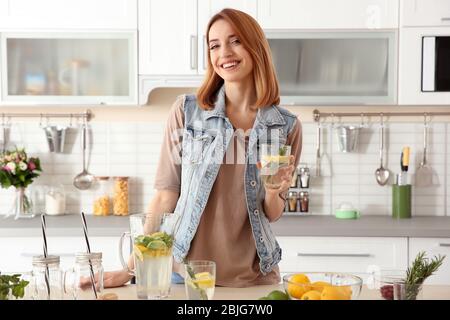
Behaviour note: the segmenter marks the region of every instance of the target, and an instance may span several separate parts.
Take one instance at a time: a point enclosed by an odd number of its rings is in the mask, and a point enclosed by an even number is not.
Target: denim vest
[[[214,183],[234,132],[233,127],[225,113],[225,91],[223,87],[219,90],[214,110],[205,111],[198,106],[194,95],[185,95],[184,106],[185,123],[183,133],[182,150],[181,193],[174,212],[181,217],[174,235],[174,257],[177,262],[181,262],[188,252]],[[269,273],[276,264],[281,260],[281,249],[272,231],[263,208],[263,201],[265,193],[256,164],[259,159],[258,145],[264,141],[272,144],[276,139],[280,144],[285,144],[287,136],[293,128],[297,117],[288,111],[277,106],[271,106],[259,109],[249,137],[248,147],[245,157],[245,197],[247,205],[247,210],[258,255],[260,259],[260,269],[263,274]]]

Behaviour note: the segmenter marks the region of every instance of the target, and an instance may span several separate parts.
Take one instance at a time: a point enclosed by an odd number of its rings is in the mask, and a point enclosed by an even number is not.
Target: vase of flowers
[[[11,151],[7,151],[0,156],[0,183],[3,189],[13,187],[16,189],[14,201],[11,212],[15,217],[15,219],[22,218],[29,218],[34,217],[33,207],[27,188],[40,173],[42,171],[39,158],[28,157],[27,154],[23,148],[17,148]]]

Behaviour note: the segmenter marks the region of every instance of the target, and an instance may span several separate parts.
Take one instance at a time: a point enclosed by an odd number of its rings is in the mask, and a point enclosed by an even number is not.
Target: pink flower
[[[8,171],[8,172],[12,170],[7,166],[6,165],[2,167],[2,170],[7,171]]]
[[[32,171],[36,169],[36,166],[34,162],[30,161],[28,164],[28,169]]]

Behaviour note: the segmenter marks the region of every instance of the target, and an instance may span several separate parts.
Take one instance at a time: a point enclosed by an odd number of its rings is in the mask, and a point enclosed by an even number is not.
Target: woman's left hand
[[[289,166],[283,167],[278,170],[277,174],[281,179],[281,183],[280,187],[275,189],[273,188],[269,188],[265,187],[266,194],[283,194],[287,192],[289,190],[292,180],[293,173],[295,168],[294,165],[294,157],[295,156],[291,155],[289,161]]]

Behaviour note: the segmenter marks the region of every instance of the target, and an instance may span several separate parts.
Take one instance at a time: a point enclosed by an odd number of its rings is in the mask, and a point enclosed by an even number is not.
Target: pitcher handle
[[[135,269],[133,269],[133,270],[128,267],[128,263],[125,260],[123,254],[123,243],[125,238],[128,237],[131,239],[131,235],[130,232],[123,232],[120,238],[119,243],[119,258],[121,263],[123,267],[129,274],[134,276],[135,274]]]

